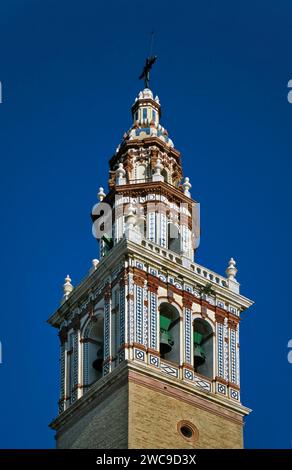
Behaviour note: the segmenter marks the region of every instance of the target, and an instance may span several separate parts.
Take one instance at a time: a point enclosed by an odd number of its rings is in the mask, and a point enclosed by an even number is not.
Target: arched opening
[[[84,356],[85,364],[84,363],[85,371],[85,384],[90,385],[97,380],[102,377],[103,365],[103,355],[104,333],[104,319],[103,315],[99,315],[95,320],[91,322],[86,333],[86,337],[84,338],[85,352]]]
[[[177,253],[180,254],[181,250],[180,232],[178,226],[172,223],[168,223],[168,249]]]
[[[163,177],[165,182],[167,183],[169,181],[168,174],[167,170],[164,168],[163,170],[162,168],[161,174]]]
[[[136,214],[136,220],[135,227],[138,232],[143,236],[141,237],[145,237],[146,225],[146,221],[144,213],[144,209],[142,205],[138,204],[135,204],[136,211],[135,216]]]
[[[139,181],[145,181],[145,180],[147,176],[146,172],[147,174],[146,166],[143,164],[137,164],[136,167],[136,177],[135,179]]]
[[[194,367],[195,371],[207,377],[212,378],[213,376],[213,331],[211,325],[206,321],[200,318],[194,321],[193,328],[194,357]]]
[[[160,330],[160,354],[162,358],[176,363],[180,363],[180,319],[178,310],[172,305],[166,302],[161,303],[159,308]]]

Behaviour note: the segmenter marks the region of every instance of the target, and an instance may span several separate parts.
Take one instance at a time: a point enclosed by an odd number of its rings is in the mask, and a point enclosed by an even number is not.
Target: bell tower
[[[70,277],[66,277],[61,305],[48,321],[59,330],[60,344],[60,390],[59,413],[50,426],[56,430],[57,448],[239,448],[243,447],[243,418],[251,411],[241,404],[239,364],[239,325],[241,313],[253,303],[240,293],[240,286],[236,278],[237,270],[235,261],[231,258],[224,277],[194,262],[199,242],[199,204],[191,198],[189,178],[183,178],[181,158],[166,130],[160,123],[161,113],[160,100],[146,87],[138,95],[132,107],[132,124],[109,163],[109,187],[107,192],[101,187],[98,192],[99,201],[92,213],[94,232],[99,239],[100,250],[99,261],[95,259],[87,277],[74,289]]]

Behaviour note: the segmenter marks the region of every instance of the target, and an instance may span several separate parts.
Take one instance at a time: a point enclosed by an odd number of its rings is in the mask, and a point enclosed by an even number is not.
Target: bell
[[[172,322],[173,321],[169,318],[161,314],[160,317],[160,351],[162,355],[169,353],[172,349],[172,347],[174,344],[171,333],[169,332],[169,328]]]
[[[92,366],[97,372],[102,372],[103,360],[103,349],[101,346],[97,351],[97,358],[93,361]]]
[[[162,329],[160,331],[160,351],[162,355],[169,353],[172,349],[172,347],[174,344],[171,334],[169,332]]]
[[[203,337],[203,335],[197,332],[195,332],[194,335],[194,365],[196,369],[198,367],[205,363],[206,357],[204,349],[202,345],[201,344]]]

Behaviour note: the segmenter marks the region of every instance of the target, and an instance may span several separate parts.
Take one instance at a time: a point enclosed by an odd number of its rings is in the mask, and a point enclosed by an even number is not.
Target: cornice
[[[109,276],[113,268],[117,266],[122,261],[123,257],[127,251],[127,240],[123,238],[115,245],[107,256],[102,259],[98,265],[97,269],[86,277],[74,288],[67,301],[60,305],[60,306],[52,316],[48,319],[48,323],[55,327],[59,328],[69,311],[78,306],[82,300],[83,297],[88,295],[88,292],[97,286],[99,280],[104,279]]]
[[[169,146],[158,137],[154,136],[149,137],[145,137],[145,139],[134,139],[123,141],[118,152],[112,156],[109,162],[111,168],[119,158],[128,150],[132,148],[136,148],[138,149],[142,147],[147,148],[153,146],[157,146],[161,150],[174,157],[177,162],[180,163],[180,152],[174,148]]]
[[[124,361],[108,375],[99,380],[89,388],[87,392],[65,411],[50,423],[50,427],[60,432],[64,432],[97,404],[102,402],[105,396],[108,396],[126,383],[136,383],[181,400],[198,407],[217,414],[227,419],[241,423],[243,417],[249,414],[251,410],[241,404],[220,396],[213,393],[203,391],[179,379],[164,375],[152,368],[141,364],[138,365],[133,362]]]
[[[168,183],[164,182],[160,182],[148,181],[149,182],[134,183],[130,183],[122,185],[114,186],[109,192],[103,201],[112,205],[114,200],[115,195],[135,197],[143,196],[152,193],[163,195],[169,198],[170,202],[183,203],[188,204],[186,205],[191,206],[197,202],[197,201],[188,197],[184,193],[174,186]],[[150,204],[158,201],[146,201],[144,202]]]
[[[151,254],[151,262],[149,259],[149,249],[140,244],[137,244],[131,241],[127,240],[127,245],[132,254],[134,254],[142,261],[146,264],[151,264],[161,266],[163,270],[168,270],[176,275],[178,274],[183,277],[185,282],[192,284],[196,284],[203,287],[207,284],[212,284],[218,295],[224,300],[235,305],[243,310],[248,308],[255,302],[240,294],[238,294],[232,291],[227,287],[221,286],[207,279],[202,278],[201,276],[185,267],[176,263],[176,262],[162,256],[154,250],[150,252]],[[215,306],[208,303],[208,308],[215,309]],[[212,275],[223,277],[212,271]],[[195,297],[194,302],[198,301],[199,299]],[[202,270],[206,269],[202,266],[199,266]],[[180,256],[172,252],[171,251],[172,255]],[[170,251],[168,250],[163,248],[163,251]],[[155,243],[150,243],[155,247]]]
[[[181,265],[162,256],[158,253],[154,251],[149,252],[149,249],[140,244],[137,244],[124,238],[120,242],[115,245],[107,256],[102,259],[97,268],[93,273],[88,275],[79,285],[74,288],[67,301],[59,307],[53,315],[49,318],[48,323],[58,328],[66,317],[67,313],[79,304],[83,296],[88,295],[88,292],[97,286],[98,280],[106,278],[117,264],[122,261],[125,255],[135,256],[147,264],[151,263],[163,267],[163,269],[168,270],[183,277],[185,282],[192,284],[196,284],[202,287],[210,283],[209,279],[202,279],[202,277]],[[211,282],[216,290],[217,295],[224,300],[235,305],[240,309],[243,310],[251,306],[254,303],[249,299],[239,294],[233,292],[227,287],[223,287]],[[153,286],[165,285],[160,280],[148,274],[148,278]],[[193,301],[197,303],[201,303],[199,299],[193,296]],[[208,303],[208,308],[214,310],[215,306]],[[230,314],[230,321],[235,320]],[[183,291],[178,290],[181,296]],[[162,251],[168,251],[166,248]],[[151,254],[151,262],[149,256]],[[173,288],[171,284],[169,288]],[[216,307],[217,312],[219,307]]]

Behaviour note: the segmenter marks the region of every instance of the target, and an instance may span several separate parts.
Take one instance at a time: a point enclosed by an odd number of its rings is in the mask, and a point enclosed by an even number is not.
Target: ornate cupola
[[[110,173],[109,188],[115,187],[116,181],[116,173],[121,163],[125,171],[125,183],[137,183],[155,181],[154,175],[158,175],[155,167],[158,159],[162,177],[158,181],[163,181],[178,188],[182,178],[182,170],[179,151],[175,150],[173,142],[169,137],[167,130],[160,124],[161,110],[160,102],[158,96],[154,98],[151,89],[145,89],[138,94],[132,108],[133,125],[124,135],[121,143],[116,150],[115,154],[110,161]]]
[[[131,234],[137,240],[144,238],[161,246],[172,250],[188,259],[193,259],[196,246],[196,241],[191,229],[198,219],[198,205],[191,199],[189,178],[182,179],[182,170],[180,152],[176,149],[165,128],[160,124],[161,108],[159,98],[154,96],[150,88],[146,88],[138,94],[132,107],[133,125],[124,135],[123,139],[110,161],[109,195],[102,194],[103,203],[109,203],[114,211],[112,233],[106,233],[101,240],[101,257],[108,253],[108,249],[117,244],[126,232],[125,210],[121,210],[131,200],[139,204],[139,210],[135,209],[133,227],[137,230]],[[98,218],[93,214],[93,221]]]
[[[151,56],[147,61],[142,75],[145,79],[145,87],[138,95],[132,107],[132,125],[110,160],[109,189],[99,187],[97,203],[92,213],[94,232],[100,241],[100,260],[93,259],[88,275],[79,285],[67,275],[61,305],[48,321],[60,331],[60,388],[59,415],[50,425],[56,432],[57,447],[62,448],[225,448],[237,448],[243,445],[243,419],[250,411],[241,404],[239,364],[239,324],[242,312],[253,303],[240,293],[236,263],[232,257],[229,262],[225,277],[195,262],[194,257],[200,238],[198,203],[191,196],[191,184],[189,178],[183,178],[180,154],[160,122],[161,112],[160,101],[149,88],[149,70],[156,58]]]

